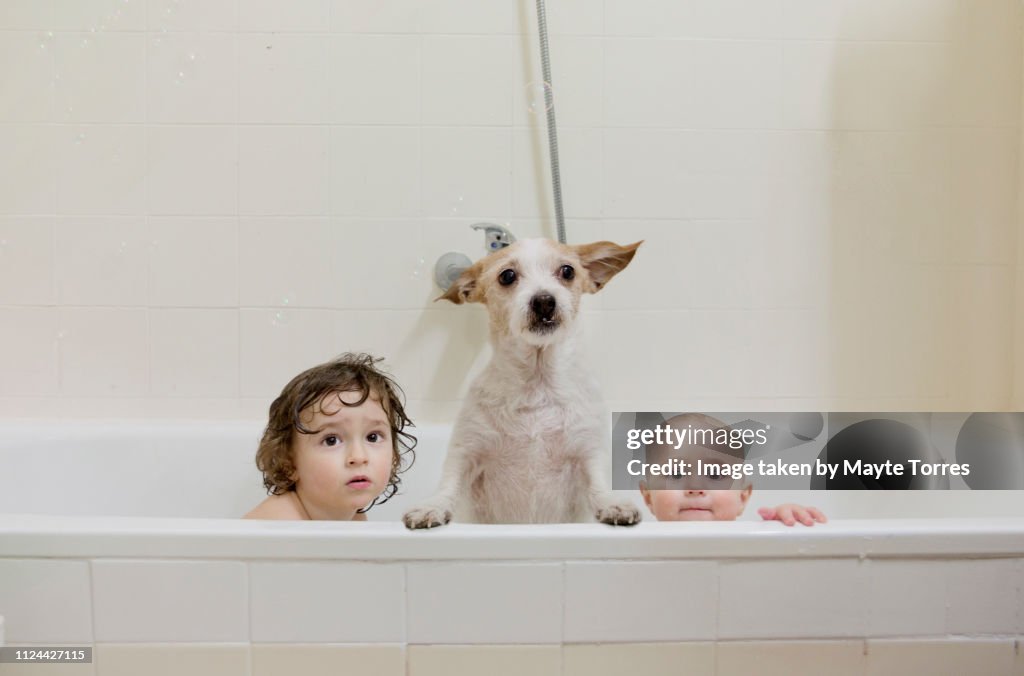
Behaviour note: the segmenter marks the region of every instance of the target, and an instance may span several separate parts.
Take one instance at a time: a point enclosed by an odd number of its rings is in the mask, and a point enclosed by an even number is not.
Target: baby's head
[[[742,514],[752,492],[752,487],[747,477],[735,480],[725,471],[720,476],[651,476],[639,484],[645,502],[658,521],[732,521]],[[677,449],[674,444],[646,446],[646,463],[662,465],[673,459],[687,462],[694,469],[698,460],[705,466],[733,465],[744,461],[744,448],[734,448],[735,444],[721,443],[721,439],[730,437],[731,428],[721,421],[703,414],[687,413],[669,419],[665,425],[674,429],[700,433],[703,443],[682,445]]]
[[[290,381],[270,406],[268,423],[257,451],[256,464],[263,474],[265,488],[275,496],[295,490],[308,511],[314,507],[324,514],[350,509],[360,513],[387,500],[396,493],[401,481],[399,474],[407,470],[414,458],[415,437],[404,430],[413,424],[404,411],[401,389],[391,377],[374,367],[379,360],[368,355],[346,353],[336,359],[304,371]]]

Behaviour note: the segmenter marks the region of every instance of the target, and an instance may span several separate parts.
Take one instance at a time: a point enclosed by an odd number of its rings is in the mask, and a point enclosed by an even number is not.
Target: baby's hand
[[[758,512],[764,520],[776,520],[781,521],[788,526],[792,526],[798,521],[807,526],[813,526],[815,521],[823,523],[828,521],[823,513],[816,508],[791,503],[787,503],[774,507],[761,507]]]

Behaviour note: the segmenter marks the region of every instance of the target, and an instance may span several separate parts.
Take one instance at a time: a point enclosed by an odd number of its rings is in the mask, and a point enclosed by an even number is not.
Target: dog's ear
[[[595,293],[604,287],[607,282],[630,263],[637,249],[644,242],[642,240],[635,243],[623,246],[609,241],[604,241],[574,246],[575,251],[588,271],[593,286],[588,292]]]
[[[444,299],[457,304],[461,304],[467,302],[475,302],[480,300],[480,294],[478,290],[478,279],[483,267],[479,261],[463,271],[457,279],[451,285],[444,294],[435,299],[435,301]]]

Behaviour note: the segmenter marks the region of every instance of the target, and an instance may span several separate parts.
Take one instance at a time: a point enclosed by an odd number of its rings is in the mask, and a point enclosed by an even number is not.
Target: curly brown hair
[[[359,406],[372,396],[378,399],[387,416],[391,430],[393,457],[389,480],[386,489],[368,505],[357,512],[364,513],[377,504],[382,504],[397,493],[401,481],[400,474],[408,470],[415,458],[416,437],[405,431],[405,427],[415,427],[404,411],[404,393],[390,375],[375,367],[382,359],[366,354],[345,353],[335,359],[302,372],[290,381],[270,406],[268,423],[263,433],[256,455],[256,465],[263,474],[263,482],[269,494],[279,495],[295,490],[295,481],[291,478],[295,470],[292,443],[295,433],[314,434],[317,430],[308,429],[301,420],[301,413],[332,393],[357,392],[361,394],[358,401],[346,403],[339,397],[339,401],[348,406]]]

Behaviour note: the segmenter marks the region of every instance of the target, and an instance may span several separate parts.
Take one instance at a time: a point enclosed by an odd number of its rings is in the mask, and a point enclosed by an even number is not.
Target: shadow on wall
[[[905,17],[895,12],[875,40],[835,42],[832,65],[831,200],[829,219],[829,341],[833,410],[1008,410],[1013,402],[1016,239],[1021,106],[1022,7],[1017,1],[914,3]],[[860,20],[852,3],[849,17],[844,15],[841,33]]]

